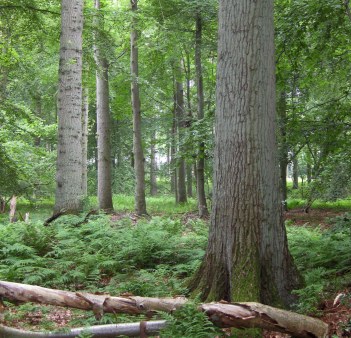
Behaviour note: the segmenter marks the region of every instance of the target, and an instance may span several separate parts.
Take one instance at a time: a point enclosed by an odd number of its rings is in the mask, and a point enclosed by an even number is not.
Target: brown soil
[[[317,226],[328,227],[328,219],[337,216],[344,214],[345,212],[336,211],[334,210],[312,209],[307,213],[300,209],[293,209],[295,210],[290,210],[284,214],[285,220],[290,220],[294,225],[299,226],[307,225],[308,226]]]

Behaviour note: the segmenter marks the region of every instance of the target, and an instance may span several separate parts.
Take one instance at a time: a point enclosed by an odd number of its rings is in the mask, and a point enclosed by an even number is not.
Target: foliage
[[[213,337],[222,333],[213,323],[209,321],[208,316],[202,312],[198,310],[197,304],[188,303],[180,309],[176,311],[173,315],[165,315],[168,324],[165,329],[161,330],[161,337],[168,338],[179,338],[188,337],[205,338],[209,338]]]
[[[340,288],[348,281],[351,276],[351,251],[350,230],[351,222],[349,213],[343,216],[337,217],[330,221],[331,225],[330,229],[324,230],[305,227],[288,227],[289,248],[299,269],[302,273],[305,279],[305,287],[296,291],[300,298],[297,307],[301,312],[314,313],[318,312],[318,304],[324,297],[328,291]]]
[[[156,217],[149,221],[141,220],[135,225],[130,222],[129,218],[123,219],[115,224],[111,224],[107,216],[100,215],[90,219],[86,224],[80,224],[82,217],[76,216],[63,216],[50,227],[46,227],[39,223],[29,224],[17,223],[15,227],[7,225],[1,225],[0,242],[0,278],[13,281],[57,287],[69,287],[74,289],[89,288],[94,290],[106,288],[112,292],[132,291],[140,295],[167,295],[171,293],[181,294],[186,291],[180,280],[190,275],[198,265],[202,257],[207,235],[207,231],[201,222],[195,222],[189,227],[182,225],[180,221],[167,218]]]

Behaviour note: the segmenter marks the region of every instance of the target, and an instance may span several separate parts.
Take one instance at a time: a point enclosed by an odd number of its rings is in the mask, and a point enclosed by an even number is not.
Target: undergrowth
[[[127,292],[138,296],[161,297],[179,295],[187,295],[187,290],[184,282],[191,276],[198,267],[204,254],[208,232],[208,224],[199,220],[191,220],[184,224],[179,217],[154,217],[150,219],[141,219],[136,224],[128,217],[112,222],[110,216],[103,215],[92,215],[87,223],[82,222],[84,216],[63,216],[46,227],[41,222],[6,224],[0,224],[0,279],[67,290],[85,290],[89,292],[106,292],[116,295]],[[330,228],[326,229],[288,226],[288,236],[290,249],[298,267],[305,279],[305,287],[295,291],[299,296],[299,301],[296,305],[297,311],[309,314],[318,314],[320,302],[331,292],[342,289],[351,278],[351,214],[347,214],[329,220]],[[175,315],[167,318],[171,323],[161,337],[213,337],[214,328],[203,314],[190,305]],[[98,324],[92,314],[78,315],[77,321],[69,324],[79,326]],[[134,321],[127,316],[104,315],[101,324]],[[18,308],[18,316],[30,310],[30,305],[23,305],[24,309]],[[37,307],[33,306],[31,311],[36,311]]]
[[[224,333],[210,321],[209,322],[208,316],[199,310],[197,305],[189,302],[184,306],[178,310],[172,315],[164,313],[164,317],[167,321],[167,327],[161,331],[161,338],[182,338],[186,337],[207,338],[213,338]]]
[[[100,215],[91,219],[86,223],[76,226],[82,219],[77,216],[63,216],[47,228],[40,223],[25,224],[19,223],[0,226],[0,279],[57,288],[87,289],[91,291],[130,292],[142,296],[163,296],[171,294],[181,294],[187,292],[181,282],[193,273],[202,258],[207,237],[207,227],[200,221],[189,223],[185,226],[178,220],[156,217],[150,220],[141,220],[135,225],[128,219],[123,219],[112,225],[108,216]]]
[[[299,296],[299,303],[295,305],[301,313],[319,314],[319,304],[329,293],[342,288],[346,286],[351,278],[351,214],[346,214],[329,220],[330,228],[323,230],[319,228],[303,227],[288,227],[288,237],[290,250],[300,271],[303,275],[305,279],[305,287],[294,292]]]

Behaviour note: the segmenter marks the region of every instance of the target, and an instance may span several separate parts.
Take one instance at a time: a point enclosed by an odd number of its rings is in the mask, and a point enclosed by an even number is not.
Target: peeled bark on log
[[[38,332],[22,330],[12,328],[0,325],[0,338],[73,338],[83,333],[90,333],[95,338],[114,338],[117,336],[140,337],[142,332],[148,335],[155,335],[166,326],[166,321],[162,320],[160,321],[155,321],[136,323],[118,324],[100,325],[89,327],[76,328],[63,332]]]
[[[97,318],[101,318],[104,312],[117,313],[139,314],[157,311],[171,312],[178,309],[187,302],[187,299],[182,297],[172,298],[153,298],[132,296],[126,297],[113,297],[109,295],[96,295],[88,293],[72,292],[51,289],[35,286],[9,282],[0,281],[0,297],[13,301],[32,302],[76,308],[86,310],[92,310]],[[203,304],[199,306],[199,310],[205,312],[213,323],[220,327],[253,328],[259,328],[291,334],[295,337],[308,338],[314,337],[319,338],[326,337],[328,328],[327,324],[317,319],[309,317],[257,303],[243,302],[234,304],[224,303],[215,303]]]

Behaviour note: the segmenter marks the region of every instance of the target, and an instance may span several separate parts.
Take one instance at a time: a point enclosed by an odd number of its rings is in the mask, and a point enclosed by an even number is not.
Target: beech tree
[[[204,93],[203,84],[202,63],[201,59],[202,37],[202,21],[201,12],[198,11],[196,17],[195,45],[195,60],[196,72],[197,94],[197,105],[198,109],[197,113],[198,117],[198,121],[204,119]],[[205,217],[209,215],[206,199],[205,190],[205,144],[202,140],[199,145],[197,165],[197,188],[198,208],[200,217]]]
[[[145,189],[145,178],[144,157],[142,143],[141,118],[141,109],[138,78],[138,39],[137,20],[138,0],[131,0],[132,18],[131,43],[131,72],[132,82],[131,86],[132,98],[133,122],[133,143],[134,165],[136,181],[135,194],[135,212],[140,215],[147,214],[146,208]]]
[[[215,134],[214,193],[210,232],[206,254],[202,264],[191,285],[193,289],[201,290],[203,299],[223,299],[229,301],[259,301],[270,304],[290,305],[294,299],[290,292],[299,285],[299,277],[288,249],[285,229],[282,214],[282,206],[279,185],[278,154],[276,141],[275,108],[275,77],[273,11],[273,0],[264,0],[255,2],[247,0],[221,0],[219,11],[219,36],[218,55]]]
[[[182,203],[187,203],[186,180],[186,166],[184,157],[183,153],[184,151],[184,147],[182,144],[182,139],[184,134],[186,121],[185,122],[184,101],[184,95],[183,84],[181,76],[181,69],[179,66],[177,73],[177,77],[175,83],[175,113],[177,121],[178,132],[179,148],[178,146],[179,157],[177,161],[177,181],[178,195],[177,202]]]
[[[56,189],[55,212],[62,210],[69,212],[78,212],[82,207],[83,194],[82,183],[82,144],[81,140],[82,134],[82,42],[83,20],[83,0],[62,0],[61,5],[61,28],[60,51],[59,78],[58,107],[58,135],[57,158]]]
[[[111,157],[111,142],[110,138],[111,130],[111,125],[109,107],[109,75],[108,70],[109,66],[108,61],[104,54],[102,46],[102,39],[100,30],[103,29],[103,17],[100,11],[100,0],[95,0],[95,8],[97,12],[94,19],[95,23],[95,38],[94,55],[97,68],[96,73],[96,102],[97,124],[97,139],[98,161],[98,196],[99,208],[103,210],[109,211],[113,210],[112,193]]]

